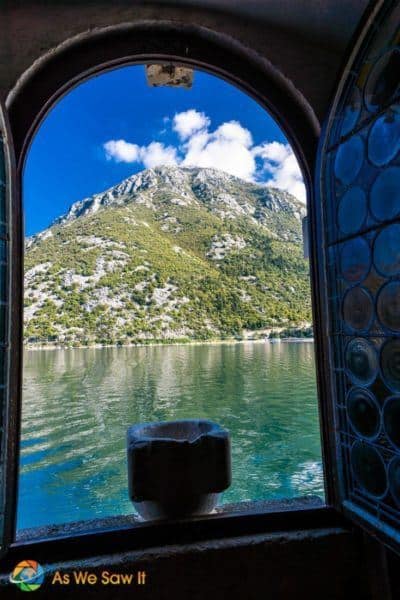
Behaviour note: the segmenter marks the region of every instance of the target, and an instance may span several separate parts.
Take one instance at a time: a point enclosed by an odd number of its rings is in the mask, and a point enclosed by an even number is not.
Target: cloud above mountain
[[[189,109],[189,110],[175,114],[172,127],[181,139],[184,140],[192,136],[196,132],[207,129],[211,125],[210,119],[206,116],[204,112],[200,112],[194,109]]]
[[[306,194],[301,172],[295,156],[290,146],[276,141],[255,145],[251,132],[237,121],[227,121],[212,130],[210,118],[206,114],[195,109],[190,109],[174,115],[172,119],[165,119],[164,122],[177,137],[177,145],[168,145],[158,141],[153,141],[147,145],[139,145],[122,139],[106,141],[103,145],[106,158],[118,162],[142,164],[146,169],[163,165],[175,165],[216,168],[248,181],[260,183],[288,191],[305,204]]]
[[[152,142],[146,146],[142,146],[121,140],[110,140],[103,145],[107,159],[118,162],[133,163],[137,162],[143,164],[145,168],[151,168],[162,165],[177,165],[179,160],[176,147],[170,146],[166,146],[159,142]]]

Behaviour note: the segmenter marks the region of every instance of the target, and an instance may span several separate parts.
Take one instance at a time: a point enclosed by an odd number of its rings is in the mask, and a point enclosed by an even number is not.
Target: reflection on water
[[[143,347],[25,351],[18,528],[135,512],[127,497],[125,434],[128,426],[136,422],[206,417],[219,423],[231,431],[233,478],[231,487],[223,496],[223,502],[290,497],[308,494],[323,495],[323,485],[314,364],[314,348],[312,343],[262,343]]]

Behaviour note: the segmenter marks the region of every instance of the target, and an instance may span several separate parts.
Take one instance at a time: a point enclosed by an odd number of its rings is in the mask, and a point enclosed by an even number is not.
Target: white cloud
[[[185,157],[182,164],[187,166],[210,167],[222,170],[238,177],[248,180],[253,180],[255,175],[256,167],[256,161],[251,151],[252,137],[249,131],[243,127],[236,121],[230,121],[223,124],[213,132],[205,131],[201,131],[192,135],[185,145]]]
[[[251,146],[253,142],[251,134],[249,130],[241,126],[240,122],[234,121],[224,122],[221,126],[219,126],[214,135],[220,139],[238,142],[242,145],[247,148]]]
[[[306,189],[304,185],[301,171],[296,158],[291,148],[288,144],[283,144],[277,142],[265,143],[252,149],[254,156],[261,158],[263,162],[263,171],[270,176],[266,185],[288,191],[303,203],[306,204]]]
[[[152,142],[147,146],[140,147],[139,156],[141,161],[146,168],[152,168],[163,165],[176,165],[179,161],[176,148],[172,146],[165,146],[164,144],[157,142]]]
[[[207,115],[194,109],[175,114],[172,120],[168,117],[164,117],[163,121],[169,128],[177,133],[180,141],[177,146],[167,145],[155,140],[144,146],[122,140],[109,140],[103,145],[107,160],[113,159],[117,162],[141,163],[146,169],[164,165],[176,165],[215,168],[249,181],[253,181],[288,191],[304,203],[306,202],[306,192],[298,162],[290,146],[276,141],[255,146],[250,131],[234,120],[225,122],[212,132],[210,127],[211,121]]]
[[[138,161],[140,148],[138,145],[127,142],[122,139],[119,140],[111,140],[105,143],[103,146],[105,150],[107,160],[113,159],[117,162],[124,162],[129,163]]]
[[[152,142],[146,146],[142,146],[122,140],[110,140],[103,145],[105,150],[107,160],[113,159],[117,162],[123,162],[128,163],[141,162],[147,168],[151,168],[163,165],[174,165],[179,162],[176,148],[172,146],[166,146],[159,142]]]
[[[188,110],[174,115],[172,129],[177,133],[181,140],[185,140],[200,130],[209,128],[210,120],[205,114],[194,109],[190,109]]]

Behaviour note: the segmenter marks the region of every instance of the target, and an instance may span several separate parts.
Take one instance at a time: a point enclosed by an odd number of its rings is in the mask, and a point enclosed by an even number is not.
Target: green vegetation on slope
[[[56,342],[64,344],[129,343],[164,340],[227,338],[270,328],[296,327],[311,320],[308,263],[302,258],[301,223],[294,211],[266,207],[266,189],[224,175],[222,185],[216,172],[212,172],[218,185],[223,186],[225,197],[218,188],[213,198],[211,184],[205,191],[193,182],[194,170],[174,169],[190,182],[177,188],[175,181],[165,183],[165,171],[153,171],[157,177],[155,185],[121,197],[95,211],[58,223],[28,244],[25,259],[26,282],[25,301],[25,339],[30,342]],[[273,190],[275,200],[281,193],[287,205],[289,195]]]

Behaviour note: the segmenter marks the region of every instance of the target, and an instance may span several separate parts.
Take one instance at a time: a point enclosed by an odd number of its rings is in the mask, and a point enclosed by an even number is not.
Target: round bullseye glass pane
[[[369,245],[363,238],[356,238],[344,244],[340,254],[340,262],[341,272],[343,276],[347,281],[356,283],[364,279],[370,270],[371,258]]]
[[[394,457],[391,462],[388,469],[388,473],[389,485],[390,492],[397,504],[400,504],[400,457]]]
[[[367,438],[374,438],[378,434],[380,427],[380,413],[378,405],[374,397],[367,390],[360,388],[353,388],[347,397],[346,404],[348,417],[352,427],[358,434]]]
[[[400,148],[400,114],[395,111],[391,111],[377,119],[371,129],[368,139],[368,156],[371,162],[377,166],[383,166],[389,163],[397,154]]]
[[[374,497],[381,497],[386,493],[387,487],[387,481],[385,465],[380,453],[374,447],[362,442],[355,442],[351,450],[351,462],[352,470],[356,480],[362,489]]]
[[[361,106],[361,94],[358,88],[354,87],[351,93],[351,95],[347,104],[343,110],[343,114],[340,132],[342,136],[346,135],[353,129],[356,124],[360,114]]]
[[[392,281],[382,287],[379,293],[377,301],[377,312],[379,320],[384,326],[393,331],[400,332],[400,281]]]
[[[359,286],[357,286],[349,290],[345,295],[343,301],[343,316],[345,323],[353,329],[361,331],[368,329],[373,318],[374,312],[373,300],[367,290]]]
[[[378,369],[378,362],[376,352],[373,346],[368,341],[363,338],[356,338],[351,340],[347,346],[345,354],[345,362],[351,380],[355,383],[367,385],[371,383],[376,377]]]
[[[387,436],[390,441],[398,448],[400,448],[400,396],[393,396],[387,400],[383,408],[383,418],[384,428]]]
[[[361,227],[366,219],[367,209],[367,203],[365,194],[361,188],[357,187],[352,187],[345,193],[340,201],[338,209],[338,225],[342,233],[346,234],[351,234],[357,232]]]
[[[375,181],[372,187],[370,195],[370,205],[371,211],[375,218],[381,221],[394,218],[400,214],[400,168],[396,167],[389,167],[380,174]]]
[[[371,111],[375,111],[390,102],[395,95],[399,88],[399,80],[398,75],[400,72],[400,53],[398,49],[392,49],[379,58],[371,71],[366,84],[364,92],[364,100],[367,108]]]
[[[400,271],[400,224],[394,224],[387,227],[378,234],[375,240],[374,247],[374,263],[377,270],[384,275],[391,276],[398,274]]]
[[[400,392],[400,339],[394,339],[387,342],[383,347],[381,353],[381,368],[383,377],[388,387],[394,391]]]
[[[339,147],[335,159],[334,167],[335,175],[340,182],[345,185],[351,184],[357,176],[361,168],[364,158],[364,145],[362,139],[358,136],[354,136]]]

